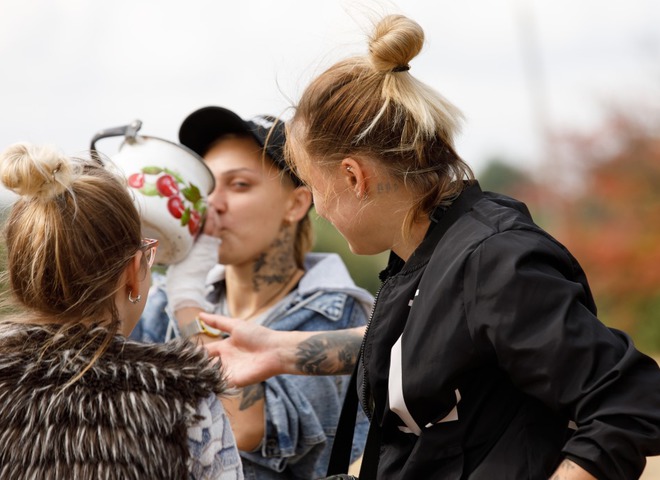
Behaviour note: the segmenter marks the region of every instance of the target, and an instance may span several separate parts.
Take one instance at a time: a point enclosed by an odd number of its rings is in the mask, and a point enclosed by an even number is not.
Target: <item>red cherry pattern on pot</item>
[[[201,217],[200,213],[196,210],[192,210],[190,213],[190,218],[188,224],[188,228],[191,235],[196,235],[199,230],[200,225],[201,221]]]
[[[175,179],[172,175],[166,173],[158,177],[156,181],[156,187],[161,195],[167,197],[172,197],[179,193],[179,188]]]
[[[156,196],[167,198],[167,210],[174,218],[179,219],[182,226],[187,226],[191,235],[196,235],[199,231],[202,220],[206,210],[206,205],[199,189],[196,185],[186,181],[178,172],[169,169],[156,166],[142,167],[141,172],[132,174],[128,178],[128,185],[146,196]]]
[[[169,198],[167,205],[169,213],[176,218],[179,219],[182,217],[185,210],[184,204],[181,198],[177,196],[173,196]]]
[[[138,188],[144,187],[143,186],[145,182],[145,175],[142,173],[133,173],[135,174],[131,174],[128,178],[128,184],[133,188],[140,189]]]

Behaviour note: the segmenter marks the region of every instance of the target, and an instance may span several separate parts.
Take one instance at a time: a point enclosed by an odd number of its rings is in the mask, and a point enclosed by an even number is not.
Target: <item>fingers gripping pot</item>
[[[208,195],[214,190],[214,177],[200,156],[185,146],[155,137],[136,134],[141,127],[141,121],[137,120],[129,125],[103,130],[94,136],[91,143],[91,149],[95,158],[102,162],[101,156],[97,154],[96,142],[103,138],[120,136],[124,138],[116,154],[109,156],[113,165],[118,168],[125,177],[141,217],[143,237],[159,239],[156,262],[165,265],[176,263],[183,259],[189,252],[205,218]]]

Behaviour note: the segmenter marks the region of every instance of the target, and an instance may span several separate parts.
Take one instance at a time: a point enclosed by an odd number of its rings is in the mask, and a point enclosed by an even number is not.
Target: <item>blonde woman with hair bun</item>
[[[287,131],[287,161],[311,189],[317,213],[334,224],[355,253],[368,255],[391,251],[367,329],[308,334],[266,331],[203,314],[204,322],[229,332],[229,339],[206,347],[222,357],[234,383],[250,382],[275,373],[348,373],[339,368],[338,335],[363,335],[354,390],[371,421],[359,479],[606,479],[626,480],[640,477],[647,456],[660,454],[660,371],[656,362],[636,349],[628,335],[600,323],[585,273],[565,247],[534,223],[526,206],[513,198],[481,190],[468,165],[456,154],[454,141],[462,121],[461,112],[441,95],[413,76],[414,60],[425,40],[421,26],[405,16],[391,15],[376,24],[368,43],[368,53],[338,62],[314,79],[303,93]],[[345,456],[334,456],[328,473],[345,475]],[[341,422],[335,443],[348,443],[351,429]],[[313,371],[302,360],[314,345]]]
[[[145,307],[150,281],[150,271],[158,241],[141,237],[140,218],[123,180],[95,160],[68,157],[53,148],[17,143],[0,154],[0,182],[19,196],[12,207],[4,227],[7,260],[6,282],[11,297],[9,313],[0,320],[0,479],[71,479],[242,478],[240,459],[219,397],[226,389],[218,364],[212,364],[203,350],[182,342],[164,346],[149,346],[126,340]]]

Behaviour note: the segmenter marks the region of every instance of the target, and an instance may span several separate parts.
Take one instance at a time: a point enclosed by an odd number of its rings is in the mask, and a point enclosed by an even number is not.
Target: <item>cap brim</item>
[[[179,142],[196,153],[203,158],[211,145],[222,136],[230,134],[248,134],[263,148],[276,166],[281,170],[288,173],[295,185],[300,186],[302,183],[298,177],[292,173],[284,158],[285,131],[284,123],[272,117],[263,116],[254,118],[248,121],[244,120],[235,113],[225,108],[216,106],[208,106],[197,110],[190,114],[182,123],[179,132]],[[274,123],[275,127],[267,127],[257,119],[266,118]]]
[[[211,144],[220,137],[227,134],[233,134],[248,133],[252,135],[250,127],[243,119],[233,112],[225,108],[214,106],[209,106],[197,110],[190,114],[183,122],[179,130],[179,142],[195,152],[200,156],[204,156]]]

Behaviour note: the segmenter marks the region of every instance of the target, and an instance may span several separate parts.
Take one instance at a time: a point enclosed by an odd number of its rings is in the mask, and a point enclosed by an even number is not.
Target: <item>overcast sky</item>
[[[532,168],[540,161],[539,123],[554,129],[597,124],[607,102],[658,101],[660,80],[660,2],[656,0],[434,0],[391,3],[297,0],[172,1],[166,0],[0,0],[0,149],[18,141],[55,144],[70,154],[87,149],[94,132],[138,119],[143,121],[142,134],[176,140],[179,124],[190,111],[211,104],[227,106],[246,118],[259,113],[281,114],[294,103],[310,78],[339,58],[366,50],[364,22],[368,10],[405,13],[420,23],[427,35],[424,50],[411,64],[411,73],[437,89],[463,110],[468,120],[457,146],[459,153],[478,171],[490,157],[501,156]],[[108,155],[116,151],[115,145],[106,145]]]

